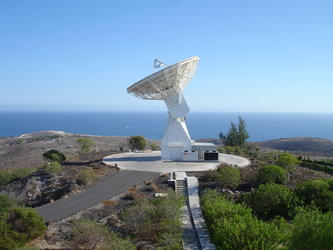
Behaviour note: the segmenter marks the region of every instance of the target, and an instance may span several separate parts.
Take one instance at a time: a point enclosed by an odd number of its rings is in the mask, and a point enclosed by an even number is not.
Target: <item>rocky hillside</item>
[[[333,141],[331,140],[321,138],[303,137],[297,137],[295,138],[284,138],[275,140],[271,140],[262,142],[258,142],[258,144],[262,147],[278,150],[295,151],[311,152],[312,153],[324,154],[328,156],[333,156]]]

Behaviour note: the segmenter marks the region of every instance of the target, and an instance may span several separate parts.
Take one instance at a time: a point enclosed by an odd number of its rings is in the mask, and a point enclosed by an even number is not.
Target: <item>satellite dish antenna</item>
[[[141,80],[127,88],[127,92],[139,98],[146,100],[164,100],[169,111],[168,124],[163,137],[161,147],[162,152],[161,155],[162,159],[178,160],[182,160],[184,150],[191,151],[194,143],[191,139],[185,122],[186,116],[189,112],[189,108],[182,93],[183,90],[189,82],[189,80],[193,77],[197,67],[199,59],[199,57],[195,56],[169,66],[155,58],[153,71],[160,66],[165,66],[165,68],[156,72]]]

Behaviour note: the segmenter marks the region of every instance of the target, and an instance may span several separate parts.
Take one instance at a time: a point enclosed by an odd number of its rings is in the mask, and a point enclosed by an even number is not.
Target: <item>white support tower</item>
[[[134,84],[127,89],[127,92],[139,98],[147,100],[164,100],[168,109],[168,123],[162,141],[161,147],[162,153],[161,155],[162,159],[177,160],[182,160],[184,151],[191,151],[193,142],[191,139],[186,124],[186,116],[189,112],[189,108],[182,93],[183,90],[195,73],[199,59],[199,57],[193,57],[170,66],[168,66],[156,59],[154,63],[154,69],[162,65],[167,67],[149,76]]]

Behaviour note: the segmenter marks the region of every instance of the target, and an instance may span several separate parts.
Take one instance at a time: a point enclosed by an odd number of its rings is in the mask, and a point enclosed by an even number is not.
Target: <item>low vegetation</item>
[[[266,184],[261,186],[256,190],[236,200],[228,198],[216,191],[212,190],[206,190],[201,197],[201,202],[204,215],[212,240],[218,249],[277,249],[282,247],[284,249],[331,249],[333,242],[333,211],[331,210],[326,213],[321,212],[315,205],[303,206],[298,197],[293,191],[282,185],[276,184]]]
[[[237,188],[237,187],[240,183],[241,178],[240,177],[240,173],[239,169],[236,168],[231,166],[225,165],[221,165],[216,169],[218,170],[214,170],[207,172],[205,177],[208,181],[212,181],[219,182],[219,185],[225,188],[229,188],[232,189]]]
[[[301,183],[296,187],[295,192],[299,198],[303,201],[305,205],[314,205],[319,209],[324,212],[328,211],[333,210],[333,179],[318,179],[316,180],[309,180],[302,183]]]
[[[29,175],[37,170],[37,168],[15,168],[17,169],[7,170],[0,170],[0,186],[6,185],[12,181],[18,179],[23,178]]]
[[[66,156],[62,153],[56,150],[52,149],[47,151],[43,154],[43,158],[47,161],[49,162],[53,162],[64,163],[62,162],[66,161]]]
[[[126,232],[128,236],[138,238],[142,240],[147,240],[156,241],[161,248],[170,249],[181,249],[182,247],[181,243],[182,227],[180,217],[182,212],[181,207],[183,204],[182,198],[171,193],[168,193],[169,196],[157,198],[150,200],[145,199],[139,200],[133,205],[125,209],[120,216],[121,220],[125,222],[126,226]]]
[[[0,249],[9,250],[24,246],[24,244],[44,234],[46,230],[46,226],[44,224],[43,218],[37,213],[35,209],[31,208],[18,207],[15,202],[8,197],[4,195],[0,195]]]
[[[90,184],[95,177],[95,173],[93,169],[89,168],[85,168],[78,173],[77,182],[79,185],[83,185],[85,186]]]
[[[285,184],[287,181],[287,176],[288,174],[286,170],[285,170],[281,167],[273,165],[266,165],[259,168],[257,176],[257,182],[260,184],[274,183],[281,184]]]
[[[222,196],[216,191],[209,190],[204,193],[201,198],[201,204],[206,222],[213,242],[218,249],[276,249],[285,239],[284,231],[285,227],[284,223],[277,225],[273,223],[266,223],[256,218],[252,213],[251,209],[243,204],[238,204]]]
[[[295,170],[295,166],[299,163],[298,159],[293,155],[289,153],[280,153],[279,155],[278,153],[277,159],[275,163],[276,163],[276,165],[280,166],[287,170],[287,171],[291,173],[292,172]]]
[[[129,146],[131,150],[144,150],[147,144],[147,143],[144,137],[142,136],[131,136],[128,140],[128,146]]]
[[[80,138],[78,139],[77,140],[77,141],[80,147],[81,151],[81,152],[85,153],[90,152],[92,147],[95,146],[95,142],[92,139],[88,138]]]
[[[295,214],[296,208],[300,205],[299,198],[286,186],[273,183],[261,185],[256,189],[248,193],[242,195],[240,201],[244,202],[247,206],[251,208],[253,213],[259,218],[263,220],[267,220],[272,219],[276,217],[282,217],[288,219],[293,218]]]
[[[255,144],[239,143],[239,130],[247,131],[244,125],[241,130],[235,124],[231,124],[231,128],[226,136],[220,133],[220,137],[225,145],[218,150],[221,152],[241,155],[251,158],[253,165],[241,170],[241,179],[238,188],[221,189],[219,183],[212,185],[211,181],[218,181],[222,182],[219,170],[210,172],[201,178],[201,203],[204,215],[211,238],[218,249],[332,249],[333,242],[333,179],[327,173],[332,173],[333,165],[333,160],[314,160],[297,157],[290,153],[276,151],[262,150]],[[318,172],[304,169],[306,168],[322,171]],[[228,179],[227,174],[223,176]]]
[[[107,249],[111,250],[115,249],[128,250],[134,250],[136,249],[132,243],[129,240],[118,237],[115,233],[110,231],[106,226],[98,223],[92,220],[85,219],[81,219],[73,222],[74,224],[74,228],[71,235],[72,239],[71,243],[73,248],[96,249],[103,249],[107,250]]]
[[[322,171],[326,173],[333,174],[333,160],[319,160],[303,159],[301,156],[300,159],[300,166],[303,167],[319,171]]]
[[[333,213],[331,212],[324,214],[317,210],[306,210],[300,212],[294,219],[292,222],[292,228],[290,236],[289,235],[288,249],[293,250],[302,250],[325,249],[332,249],[333,243]]]
[[[44,167],[45,170],[50,173],[59,173],[63,170],[63,166],[59,162],[55,161],[50,161],[52,162],[48,162]]]

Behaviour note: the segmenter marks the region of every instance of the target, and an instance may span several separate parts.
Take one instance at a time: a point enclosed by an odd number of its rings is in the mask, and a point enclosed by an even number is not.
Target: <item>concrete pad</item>
[[[221,162],[240,167],[244,167],[249,165],[250,161],[247,159],[242,157],[224,154],[219,154],[219,161],[205,161],[191,162],[169,161],[161,161],[161,151],[153,151],[151,152],[131,152],[112,155],[108,156],[103,159],[103,163],[110,165],[117,165],[120,169],[125,170],[141,171],[165,173],[174,172],[199,171],[206,171],[215,169]]]

